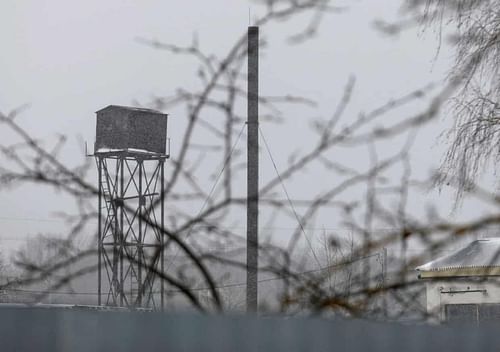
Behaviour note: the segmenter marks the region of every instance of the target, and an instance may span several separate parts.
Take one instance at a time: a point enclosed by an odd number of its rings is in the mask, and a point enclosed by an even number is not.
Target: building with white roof
[[[500,320],[500,238],[486,238],[473,241],[464,248],[427,263],[416,268],[419,279],[426,280],[427,310],[429,316],[435,320],[453,322],[474,322],[478,323],[491,320]]]

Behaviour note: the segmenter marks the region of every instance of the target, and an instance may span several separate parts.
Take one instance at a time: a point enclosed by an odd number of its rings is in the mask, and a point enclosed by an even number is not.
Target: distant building
[[[494,320],[500,321],[500,238],[487,238],[473,241],[464,248],[427,263],[416,268],[419,278],[426,281],[427,311],[430,317],[442,322],[470,322],[479,323]]]

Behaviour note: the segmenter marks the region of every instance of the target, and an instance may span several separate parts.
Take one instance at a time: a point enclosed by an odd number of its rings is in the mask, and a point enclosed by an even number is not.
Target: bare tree
[[[447,40],[454,48],[455,62],[449,74],[449,81],[460,77],[461,83],[451,100],[449,113],[454,125],[446,134],[450,144],[436,181],[438,185],[452,184],[456,188],[457,202],[461,200],[465,193],[472,190],[478,177],[485,171],[496,170],[498,165],[499,133],[498,123],[500,87],[499,59],[500,47],[500,16],[498,10],[500,3],[494,0],[481,1],[461,0],[411,0],[404,3],[406,14],[401,21],[394,23],[378,22],[379,28],[390,34],[396,34],[403,29],[419,25],[429,28],[435,28],[438,34],[438,54],[443,41]]]
[[[287,165],[275,159],[266,138],[266,129],[261,125],[262,153],[271,161],[275,175],[261,184],[259,192],[267,223],[272,228],[277,218],[292,219],[297,226],[288,233],[286,245],[264,240],[260,245],[262,284],[277,283],[279,292],[274,291],[275,310],[291,313],[331,311],[335,314],[380,316],[385,308],[381,303],[389,294],[404,307],[410,307],[418,293],[416,276],[407,274],[422,260],[421,254],[409,256],[394,268],[389,280],[379,254],[387,247],[407,248],[409,241],[419,241],[428,249],[442,248],[450,237],[459,236],[500,221],[500,216],[490,216],[467,223],[452,223],[434,214],[422,221],[407,214],[408,190],[412,185],[408,158],[416,131],[420,126],[436,119],[445,101],[451,96],[462,81],[456,77],[440,89],[428,86],[408,92],[369,111],[345,115],[356,86],[353,76],[346,84],[341,98],[328,116],[315,119],[311,122],[316,136],[306,150],[290,155]],[[238,306],[237,294],[228,292],[228,288],[245,287],[243,282],[228,282],[228,276],[214,269],[219,265],[241,271],[246,267],[241,255],[245,239],[238,234],[234,213],[241,211],[247,202],[240,189],[245,164],[240,140],[245,133],[245,117],[241,107],[246,96],[244,64],[246,56],[245,32],[225,54],[202,51],[196,39],[191,45],[181,46],[143,38],[139,41],[147,46],[173,54],[190,56],[196,60],[195,72],[200,81],[199,89],[180,88],[171,96],[158,98],[144,105],[167,111],[175,106],[184,106],[187,118],[179,150],[169,162],[173,165],[161,197],[166,200],[169,215],[163,228],[145,218],[164,235],[167,243],[151,256],[147,264],[148,273],[166,282],[169,296],[180,296],[199,310],[223,310],[227,305]],[[60,139],[52,147],[28,133],[16,119],[20,111],[0,115],[1,126],[18,137],[18,143],[0,145],[0,185],[7,187],[29,183],[56,188],[74,199],[78,210],[77,214],[65,214],[68,225],[67,255],[50,259],[42,263],[33,263],[26,257],[20,257],[19,263],[32,273],[24,282],[29,283],[52,278],[50,290],[65,288],[72,280],[95,270],[96,266],[84,260],[97,254],[94,248],[73,250],[72,241],[79,236],[95,232],[95,198],[98,192],[89,175],[90,161],[70,167],[58,157],[66,140]],[[275,21],[289,19],[302,14],[312,15],[311,23],[290,38],[295,43],[308,39],[319,30],[323,16],[341,11],[325,0],[285,1],[263,1],[265,13],[255,20],[255,24],[263,27]],[[323,244],[326,260],[317,254],[318,248],[307,235],[307,226],[314,226],[314,217],[327,206],[341,209],[345,227],[351,229],[349,246],[340,234],[331,233]],[[315,108],[314,100],[286,92],[279,96],[261,96],[262,120],[271,123],[281,122],[281,104],[302,104]],[[316,174],[332,180],[325,189],[311,189],[308,199],[293,199],[287,189],[294,179]],[[359,170],[336,160],[334,151],[337,147],[369,150],[371,164]],[[397,119],[385,119],[389,114],[423,99],[428,103],[424,108],[411,115],[399,114]],[[377,143],[399,139],[404,141],[390,156],[377,155]],[[161,250],[168,259],[163,273],[155,265]],[[366,191],[345,201],[342,195],[353,189]],[[54,277],[54,273],[71,266],[64,277]],[[477,191],[479,195],[497,204],[498,200]],[[391,176],[395,169],[402,171],[400,179]],[[391,228],[383,233],[376,231],[379,227]],[[202,163],[208,158],[212,161],[209,165]],[[207,120],[207,111],[214,117]],[[332,277],[341,280],[332,284]]]

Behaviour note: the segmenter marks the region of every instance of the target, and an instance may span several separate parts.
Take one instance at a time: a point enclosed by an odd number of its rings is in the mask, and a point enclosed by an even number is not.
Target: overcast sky
[[[195,62],[154,50],[138,42],[136,38],[148,38],[181,45],[189,44],[196,33],[202,49],[223,55],[245,31],[249,23],[249,8],[252,17],[262,12],[261,6],[243,0],[179,1],[128,0],[84,1],[50,0],[3,0],[0,4],[0,41],[2,45],[0,59],[0,111],[5,113],[24,104],[31,105],[18,120],[38,137],[50,140],[57,134],[67,134],[70,138],[65,158],[79,162],[83,157],[83,140],[93,144],[95,128],[95,111],[110,104],[132,105],[137,102],[147,104],[153,97],[170,95],[179,87],[196,87]],[[396,38],[388,38],[373,30],[373,21],[382,18],[389,20],[398,19],[401,0],[362,0],[351,3],[347,12],[326,17],[317,37],[302,45],[289,45],[286,39],[300,28],[309,17],[261,28],[261,34],[270,43],[261,56],[261,94],[277,95],[289,93],[315,99],[319,109],[309,111],[305,108],[286,108],[288,123],[279,128],[269,127],[268,133],[276,159],[283,164],[291,149],[307,143],[310,134],[301,132],[308,123],[307,117],[330,115],[341,96],[342,90],[350,75],[356,75],[356,90],[349,112],[353,113],[374,108],[388,100],[405,94],[430,82],[443,80],[451,62],[451,51],[445,44],[436,59],[437,37],[432,31],[410,30]],[[26,238],[40,232],[58,230],[60,225],[51,213],[69,203],[63,196],[31,187],[24,187],[3,193],[0,198],[0,244],[10,248],[17,246]],[[422,177],[439,164],[444,147],[435,141],[447,122],[442,122],[424,130],[419,136],[413,155],[413,170]],[[423,207],[423,202],[436,203],[448,213],[453,194],[446,190],[441,193],[433,192],[422,194],[412,206],[417,211]],[[183,109],[170,112],[169,135],[172,139],[172,155],[176,153],[185,116]],[[300,198],[305,196],[300,184],[290,185],[290,192]],[[460,214],[480,214],[482,207],[466,206]],[[325,218],[321,223],[327,228],[339,226],[337,220]],[[0,139],[10,140],[4,129],[0,129]],[[286,140],[279,132],[280,128],[288,128]],[[315,175],[322,182],[331,182]]]

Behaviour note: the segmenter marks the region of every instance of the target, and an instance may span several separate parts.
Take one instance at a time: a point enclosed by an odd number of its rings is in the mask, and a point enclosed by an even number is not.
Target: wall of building
[[[429,279],[426,284],[427,298],[427,311],[432,321],[446,321],[445,310],[445,306],[451,304],[500,304],[500,278],[495,277],[491,278],[465,278],[435,279]]]

